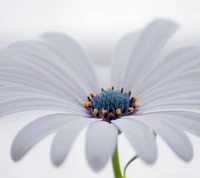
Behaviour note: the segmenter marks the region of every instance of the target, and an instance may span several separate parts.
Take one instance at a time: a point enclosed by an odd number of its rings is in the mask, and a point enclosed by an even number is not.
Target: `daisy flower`
[[[48,33],[41,36],[41,40],[33,40],[14,43],[1,53],[0,68],[0,81],[5,85],[0,88],[1,101],[0,106],[0,116],[2,116],[20,111],[41,109],[56,110],[54,114],[46,115],[28,124],[17,134],[12,145],[11,154],[14,161],[20,161],[32,147],[49,134],[56,132],[51,149],[51,159],[54,165],[58,166],[63,163],[74,141],[83,128],[88,126],[86,136],[86,154],[88,163],[93,170],[100,171],[113,155],[113,165],[116,177],[120,178],[117,150],[117,138],[120,133],[125,135],[140,158],[147,163],[154,163],[157,157],[157,151],[155,133],[161,136],[178,156],[185,161],[190,161],[193,155],[191,143],[184,131],[200,136],[200,120],[197,111],[200,107],[200,79],[200,70],[194,68],[200,61],[200,48],[196,46],[188,46],[175,50],[163,56],[163,50],[168,41],[179,27],[175,22],[164,19],[156,19],[139,32],[128,35],[121,39],[117,46],[111,71],[110,87],[101,89],[92,63],[78,43],[66,35],[58,33]]]

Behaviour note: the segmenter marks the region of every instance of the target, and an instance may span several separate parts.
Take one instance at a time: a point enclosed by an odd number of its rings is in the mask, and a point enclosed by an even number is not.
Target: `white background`
[[[28,39],[46,31],[59,31],[64,32],[74,37],[86,49],[95,62],[102,65],[99,72],[104,79],[107,75],[107,70],[105,70],[105,66],[111,63],[111,57],[114,46],[119,38],[126,33],[142,27],[151,20],[156,17],[167,17],[175,20],[182,24],[182,28],[173,39],[173,47],[188,44],[200,44],[200,2],[197,0],[169,0],[165,1],[159,0],[103,0],[99,1],[93,0],[0,0],[0,48],[4,49],[8,44],[17,40]],[[97,174],[91,171],[86,162],[84,152],[84,136],[85,132],[82,132],[76,141],[67,160],[63,166],[59,169],[52,166],[49,156],[50,146],[53,135],[46,138],[30,151],[24,159],[18,163],[13,162],[10,157],[10,146],[15,135],[21,128],[32,120],[46,113],[46,111],[42,112],[37,111],[20,113],[4,117],[0,121],[0,178],[78,178],[83,177],[92,178],[96,177],[109,178],[113,177],[110,162],[104,170]],[[138,160],[129,167],[127,173],[127,178],[196,178],[200,176],[199,163],[200,165],[200,139],[190,135],[194,148],[194,158],[189,164],[185,163],[178,159],[162,140],[158,138],[159,157],[155,165],[149,166]],[[120,135],[120,157],[123,166],[134,153],[126,139]]]

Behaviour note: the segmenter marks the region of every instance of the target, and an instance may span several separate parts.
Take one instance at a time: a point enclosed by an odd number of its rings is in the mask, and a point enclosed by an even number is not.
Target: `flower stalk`
[[[123,178],[120,167],[120,163],[118,153],[118,145],[116,145],[116,148],[114,154],[112,158],[112,163],[114,175],[115,178]]]

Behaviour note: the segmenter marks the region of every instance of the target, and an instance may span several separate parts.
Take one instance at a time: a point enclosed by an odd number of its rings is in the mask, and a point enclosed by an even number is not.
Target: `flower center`
[[[87,110],[93,117],[97,118],[101,118],[106,121],[111,122],[109,121],[114,120],[126,115],[130,115],[134,113],[136,109],[137,105],[136,103],[139,99],[136,97],[131,97],[131,92],[123,92],[123,88],[122,87],[121,91],[114,90],[114,87],[110,88],[106,90],[102,89],[100,93],[96,95],[92,92],[90,92],[88,97],[88,101],[84,103],[84,105]]]

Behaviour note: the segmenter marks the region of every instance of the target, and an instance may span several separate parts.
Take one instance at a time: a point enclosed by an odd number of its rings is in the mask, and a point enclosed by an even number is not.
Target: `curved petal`
[[[151,73],[147,74],[146,80],[141,79],[140,83],[141,85],[136,87],[138,87],[138,91],[135,91],[137,95],[139,95],[141,99],[144,95],[148,95],[153,91],[171,82],[180,81],[187,80],[187,78],[190,77],[190,73],[188,71],[188,77],[187,75],[187,74],[182,74],[182,73],[199,64],[200,64],[199,58],[200,56],[200,47],[194,47],[188,46],[190,47],[185,47],[174,51],[167,56],[163,59],[152,69]],[[185,78],[179,78],[180,74],[185,75]]]
[[[163,47],[164,47],[168,40],[177,29],[178,25],[175,23],[171,21],[162,19],[157,19],[152,22],[141,32],[139,37],[135,45],[130,57],[124,77],[123,81],[123,85],[125,89],[129,89],[133,87],[133,85],[136,86],[140,79],[143,73],[144,74],[148,69],[149,71],[149,66],[153,64],[156,60],[160,53]],[[133,89],[133,94],[134,92],[134,87]]]
[[[166,122],[170,122],[171,124],[178,125],[180,127],[182,127],[182,129],[187,131],[195,135],[200,136],[200,113],[193,112],[189,111],[160,111],[158,112],[154,112],[147,114],[152,116],[156,115],[157,118],[158,116],[160,120],[164,120]]]
[[[7,76],[10,72],[7,70],[14,70],[12,73],[14,79],[20,80],[19,83],[22,82],[24,86],[37,87],[43,91],[55,95],[66,100],[70,97],[81,104],[84,102],[87,97],[88,93],[92,91],[96,92],[100,90],[92,64],[82,49],[74,40],[67,36],[63,34],[55,33],[51,33],[43,35],[44,42],[35,40],[31,40],[27,41],[14,43],[8,47],[6,51],[1,52],[0,56],[2,60],[0,62],[1,66],[0,68],[0,72],[5,69],[7,72]],[[6,76],[4,79],[4,82],[8,81],[12,83],[11,79]],[[41,83],[41,86],[38,84],[34,86],[32,85],[35,83]],[[28,74],[26,75],[22,75],[23,72]],[[35,80],[35,82],[28,81],[30,80]]]
[[[63,162],[67,156],[68,152],[69,152],[72,145],[74,141],[82,129],[90,123],[96,121],[95,119],[81,119],[73,121],[69,123],[68,123],[60,129],[59,130],[54,139],[53,142],[51,150],[51,155],[52,161],[55,166],[60,166]]]
[[[31,88],[26,86],[14,85],[10,84],[12,85],[8,85],[2,86],[0,88],[0,97],[9,97],[7,98],[14,96],[24,96],[22,95],[27,96],[25,95],[31,96],[35,95],[40,96],[47,97],[47,96],[58,99],[59,100],[59,98],[58,98],[54,95],[48,94],[46,92],[36,89]],[[64,102],[66,101],[62,100],[60,101]]]
[[[11,153],[12,158],[14,161],[18,161],[23,158],[26,153],[35,145],[46,136],[51,133],[55,131],[59,128],[63,126],[63,125],[76,119],[85,119],[83,118],[84,117],[67,114],[53,114],[45,116],[44,116],[32,122],[23,128],[17,135],[14,140],[12,144]]]
[[[52,95],[57,98],[68,100],[69,100],[74,103],[78,103],[70,96],[67,96],[66,98],[66,94],[60,91],[53,86],[52,85],[48,85],[48,82],[44,80],[41,81],[36,79],[32,76],[29,77],[25,70],[17,69],[13,70],[9,70],[7,67],[6,69],[0,68],[0,81],[2,81],[9,84],[20,86],[29,87],[33,89],[41,91],[47,95]]]
[[[151,128],[164,139],[167,143],[178,156],[185,161],[189,161],[192,159],[193,155],[193,151],[191,143],[186,134],[180,129],[174,126],[173,125],[162,120],[160,120],[160,117],[156,115],[146,114],[148,115],[139,116],[135,117],[138,121],[142,122],[146,125]]]
[[[160,88],[160,90],[157,90],[157,92],[150,93],[148,96],[142,99],[142,97],[139,101],[138,104],[143,107],[145,106],[149,106],[150,105],[155,104],[162,101],[169,100],[180,99],[184,97],[187,98],[194,95],[198,96],[200,93],[200,84],[199,84],[196,82],[177,82],[177,85],[175,84],[170,85]]]
[[[150,104],[151,103],[156,102],[160,99],[161,100],[167,98],[173,97],[177,97],[178,95],[183,96],[187,95],[189,91],[187,90],[193,91],[196,93],[200,92],[199,91],[198,89],[200,86],[199,78],[200,72],[199,70],[192,70],[194,71],[189,71],[180,75],[176,77],[175,77],[169,81],[162,84],[158,85],[150,90],[147,89],[147,92],[143,93],[143,95],[139,96],[140,100],[139,101],[141,106],[145,104],[146,105]]]
[[[200,114],[196,113],[186,112],[180,112],[174,111],[176,112],[166,112],[155,114],[157,115],[161,118],[160,119],[175,125],[181,126],[184,130],[188,131],[193,134],[199,136],[200,136]]]
[[[29,45],[26,45],[22,42],[18,42],[17,44],[13,44],[13,46],[17,46],[17,51],[14,47],[15,50],[9,48],[5,51],[0,53],[0,59],[1,57],[0,64],[0,71],[4,73],[1,74],[1,80],[2,80],[6,83],[13,83],[13,84],[26,86],[36,89],[34,88],[39,89],[47,93],[55,94],[57,97],[61,97],[65,99],[69,99],[69,95],[65,95],[66,91],[61,91],[61,90],[60,86],[63,86],[62,85],[61,83],[59,87],[55,81],[59,78],[58,75],[56,79],[51,77],[52,76],[54,72],[48,72],[48,67],[44,69],[40,66],[42,65],[46,67],[48,63],[43,64],[44,60],[39,58],[41,57],[39,56],[37,57],[27,53],[23,54],[20,50],[26,50],[20,46],[19,45],[18,43],[23,43],[23,46],[27,47]],[[58,68],[57,70],[53,70],[55,71],[59,71]],[[37,80],[33,80],[36,79],[37,77]],[[34,84],[37,83],[37,85]]]
[[[120,119],[113,121],[112,121],[119,129],[122,133],[124,133],[135,150],[139,156],[140,157],[146,162],[149,163],[154,163],[157,157],[157,149],[155,141],[155,137],[153,133],[143,124],[133,119],[128,119],[122,118],[124,119]]]
[[[162,111],[179,110],[186,111],[199,110],[200,108],[200,95],[198,94],[199,95],[194,95],[190,98],[181,98],[176,100],[168,101],[159,102],[146,107],[142,107],[138,108],[137,114],[143,114],[148,113],[154,111]]]
[[[77,70],[78,77],[79,77],[81,81],[85,81],[90,85],[91,89],[95,92],[99,92],[99,86],[94,69],[93,65],[91,61],[86,55],[83,49],[82,48],[75,40],[68,36],[60,33],[46,33],[41,36],[44,40],[56,50],[60,52],[61,56],[63,56],[64,60],[62,60],[66,63],[67,61],[67,66],[69,66],[68,68],[72,67],[76,72]],[[81,67],[79,67],[77,65],[78,63]]]
[[[31,110],[42,110],[42,109],[62,111],[67,112],[74,112],[84,114],[86,113],[84,108],[82,108],[66,102],[62,102],[59,100],[54,99],[46,97],[41,97],[33,96],[23,97],[25,96],[21,97],[15,97],[17,98],[12,97],[11,99],[4,100],[0,102],[0,116],[4,116],[5,115],[22,111]]]
[[[62,97],[66,99],[68,95],[73,96],[74,99],[80,101],[78,102],[83,102],[79,99],[82,98],[82,100],[85,95],[88,95],[83,92],[85,92],[84,87],[79,84],[80,80],[79,81],[75,74],[74,76],[75,71],[66,70],[68,66],[67,65],[62,63],[60,65],[60,58],[61,58],[57,52],[50,48],[49,48],[47,44],[37,41],[35,41],[31,40],[33,41],[19,42],[15,43],[11,45],[8,48],[6,52],[5,50],[5,55],[14,59],[15,63],[19,62],[23,64],[23,66],[27,68],[31,71],[32,71],[36,72],[42,76],[41,78],[46,78],[42,80],[46,82],[50,81],[51,85],[61,92],[62,93],[64,92],[65,96]],[[81,89],[77,92],[77,88],[75,88],[75,86]],[[82,92],[79,91],[81,90]]]
[[[133,32],[135,33],[131,33],[124,36],[120,39],[113,54],[113,58],[111,70],[111,84],[117,89],[121,89],[122,85],[123,74],[126,72],[127,65],[133,48],[139,37],[140,33],[138,32]]]
[[[118,133],[118,129],[113,125],[103,121],[99,121],[101,122],[96,122],[91,124],[88,129],[86,137],[86,154],[88,162],[91,168],[95,171],[99,171],[104,168],[109,159],[114,153],[115,150]]]
[[[25,93],[24,94],[28,93],[37,94],[42,94],[40,95],[44,94],[45,96],[45,92],[35,89],[23,86],[11,85],[7,85],[5,86],[0,86],[0,94],[6,96],[10,96],[8,95],[13,93],[17,94],[21,94]]]
[[[95,69],[97,74],[98,80],[101,88],[108,89],[106,88],[110,87],[115,85],[111,85],[110,78],[109,79],[110,73],[110,67],[108,64],[107,66],[105,65],[102,66],[97,64],[96,66],[95,64]]]

